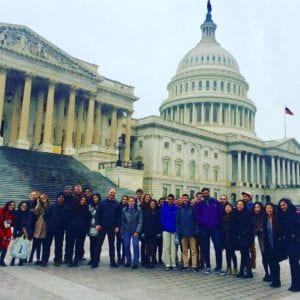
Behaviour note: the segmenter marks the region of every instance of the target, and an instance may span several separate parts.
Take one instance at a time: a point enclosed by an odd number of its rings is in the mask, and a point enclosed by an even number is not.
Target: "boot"
[[[14,266],[15,264],[15,258],[12,258],[10,264],[10,266]]]
[[[246,279],[250,278],[253,278],[252,267],[252,265],[250,261],[247,265],[247,267],[246,274],[242,277]]]
[[[241,278],[245,277],[244,276],[244,265],[241,264],[239,272],[236,276],[236,277]]]
[[[4,263],[6,262],[4,261],[7,251],[6,249],[2,249],[1,251],[0,262],[0,266],[4,267],[8,266]]]

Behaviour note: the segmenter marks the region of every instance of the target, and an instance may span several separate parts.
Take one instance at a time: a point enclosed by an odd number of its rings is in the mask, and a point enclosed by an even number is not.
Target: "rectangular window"
[[[139,141],[139,148],[142,148],[143,146],[143,141]]]
[[[233,88],[234,92],[233,90],[234,94],[236,94],[236,84],[234,84]]]
[[[169,142],[165,142],[164,144],[164,148],[167,149],[169,149]]]
[[[178,87],[176,85],[175,90],[175,94],[178,95]]]
[[[181,177],[181,169],[182,165],[181,162],[177,161],[176,163],[175,161],[175,171],[176,177]]]
[[[177,200],[180,196],[180,189],[176,188],[175,192],[175,196]]]
[[[214,106],[213,109],[213,121],[215,124],[218,120],[218,111],[216,106]]]
[[[165,176],[169,175],[169,160],[165,159],[163,161],[163,175],[167,175]]]
[[[227,92],[230,93],[231,91],[231,85],[229,81],[227,84]]]
[[[204,172],[203,176],[205,181],[208,181],[208,168],[204,168],[204,170],[203,174]]]
[[[224,82],[221,82],[221,90],[223,93],[224,89]]]
[[[204,151],[204,156],[207,157],[208,157],[208,153],[209,154],[207,150]]]
[[[180,84],[180,95],[182,92],[182,84]]]
[[[214,170],[214,182],[218,182],[218,170]]]
[[[192,82],[192,91],[196,90],[195,89],[195,82]]]
[[[185,86],[185,92],[188,92],[188,83],[186,83]]]
[[[214,153],[214,158],[217,159],[218,159],[218,153]]]
[[[181,152],[182,148],[182,145],[177,145],[177,151],[180,152]]]
[[[164,197],[168,197],[166,196],[170,193],[171,189],[171,186],[168,184],[163,184],[162,189],[163,198]]]

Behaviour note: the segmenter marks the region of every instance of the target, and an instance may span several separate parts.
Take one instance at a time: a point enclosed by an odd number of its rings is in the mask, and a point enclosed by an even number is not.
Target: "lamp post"
[[[118,141],[114,146],[115,149],[118,150],[118,159],[116,163],[117,168],[118,167],[122,166],[121,155],[121,150],[125,149],[126,147],[126,145],[122,138],[122,137],[121,135],[118,139]]]

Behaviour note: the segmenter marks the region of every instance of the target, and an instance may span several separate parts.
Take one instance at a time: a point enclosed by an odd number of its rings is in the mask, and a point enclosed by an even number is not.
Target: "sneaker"
[[[59,261],[54,261],[54,266],[59,267],[61,266],[61,262]]]
[[[263,277],[263,281],[266,282],[272,282],[272,279],[270,275],[266,275]]]
[[[38,260],[33,264],[36,265],[41,265],[42,263],[42,261]]]
[[[205,273],[206,274],[210,274],[211,272],[211,268],[205,268],[204,274]]]
[[[43,262],[39,265],[42,267],[47,267],[47,262]]]
[[[167,267],[166,266],[165,271],[171,271],[171,267]]]
[[[133,264],[132,268],[133,270],[138,269],[138,265],[137,264]]]
[[[270,287],[274,288],[278,288],[281,287],[281,283],[272,283],[271,282]]]
[[[177,271],[179,269],[176,267],[172,267],[172,269],[173,271]]]
[[[300,292],[300,287],[295,287],[291,286],[288,290],[292,292]]]
[[[193,272],[195,273],[199,272],[199,269],[197,268],[192,268]]]
[[[231,269],[233,268],[228,268],[227,271],[226,275],[232,275],[233,270]]]
[[[184,272],[188,270],[189,269],[185,267],[181,267],[180,270],[180,271]]]
[[[91,268],[94,269],[94,268],[98,268],[100,266],[97,264],[91,264]]]
[[[225,271],[221,269],[219,272],[220,277],[221,276],[225,276],[226,274],[226,272]]]
[[[236,276],[238,271],[236,270],[238,269],[233,269],[232,272],[231,276],[232,274],[232,276]]]

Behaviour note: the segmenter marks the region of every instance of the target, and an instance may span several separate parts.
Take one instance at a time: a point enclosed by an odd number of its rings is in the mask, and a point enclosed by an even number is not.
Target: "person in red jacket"
[[[15,212],[15,203],[14,201],[10,201],[6,203],[4,207],[0,208],[0,254],[1,252],[0,259],[0,266],[1,266],[5,267],[6,265],[4,260],[6,255],[9,244],[12,237],[12,229],[15,219],[14,210]]]

